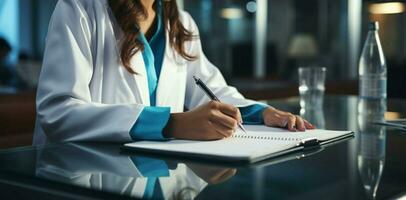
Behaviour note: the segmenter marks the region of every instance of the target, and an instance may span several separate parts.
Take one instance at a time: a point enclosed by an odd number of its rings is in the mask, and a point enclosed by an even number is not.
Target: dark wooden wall
[[[35,119],[35,92],[25,92],[20,94],[6,95],[0,95],[0,149],[5,148],[23,146],[31,145],[32,141],[32,136],[34,127]]]

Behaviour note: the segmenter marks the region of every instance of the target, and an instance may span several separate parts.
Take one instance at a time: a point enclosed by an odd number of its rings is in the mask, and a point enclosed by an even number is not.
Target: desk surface
[[[326,148],[302,158],[297,155],[289,155],[250,166],[227,166],[217,163],[205,163],[188,160],[181,161],[170,158],[159,158],[137,154],[124,154],[119,150],[120,144],[83,144],[74,143],[12,149],[0,151],[0,196],[28,198],[35,199],[39,196],[48,195],[49,198],[68,199],[74,198],[123,199],[134,197],[145,197],[150,184],[154,182],[151,197],[162,197],[176,199],[258,199],[278,198],[289,199],[299,198],[308,199],[378,199],[384,199],[406,195],[406,162],[404,158],[406,151],[406,133],[396,130],[367,123],[375,114],[359,114],[357,110],[365,111],[365,106],[355,97],[329,96],[324,99],[323,109],[301,111],[302,115],[315,121],[319,126],[328,129],[347,129],[356,131],[355,138]],[[406,103],[398,100],[388,100],[386,118],[406,117]],[[268,102],[276,107],[300,114],[298,98]],[[149,166],[166,166],[153,168]]]

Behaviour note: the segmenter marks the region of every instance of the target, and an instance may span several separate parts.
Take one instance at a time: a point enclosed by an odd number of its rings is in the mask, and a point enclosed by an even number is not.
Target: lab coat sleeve
[[[243,107],[239,107],[239,108],[243,122],[243,124],[257,125],[258,124],[264,124],[263,113],[264,110],[269,107],[263,104],[254,104],[249,106]]]
[[[46,47],[42,69],[37,94],[37,114],[39,122],[47,137],[49,142],[74,141],[98,141],[121,142],[131,141],[129,132],[143,108],[141,104],[104,104],[91,101],[89,86],[92,76],[93,71],[92,48],[92,22],[89,16],[81,5],[77,1],[69,0],[60,0],[57,4],[50,23],[46,43]]]
[[[133,140],[166,140],[169,138],[164,138],[163,131],[169,120],[170,116],[170,108],[166,107],[148,106],[143,109],[136,122],[129,132]]]
[[[197,56],[197,59],[187,62],[187,80],[185,104],[186,108],[192,109],[209,101],[210,100],[200,88],[194,83],[193,76],[199,77],[215,94],[222,102],[231,104],[237,107],[243,107],[261,103],[246,99],[233,87],[228,85],[222,75],[218,68],[213,65],[206,57],[203,52],[201,43],[198,37],[192,41],[188,42],[186,46],[188,53],[194,56]],[[199,32],[197,26],[194,21],[188,13],[182,11],[181,18],[184,26],[196,36],[198,36]]]

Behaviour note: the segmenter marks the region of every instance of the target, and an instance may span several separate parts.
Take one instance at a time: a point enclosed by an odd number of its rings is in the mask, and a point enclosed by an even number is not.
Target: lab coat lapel
[[[177,66],[182,64],[182,61],[185,59],[180,58],[178,54],[171,48],[169,41],[169,30],[167,30],[165,34],[166,40],[165,51],[158,83],[156,95],[156,105],[159,106],[168,106],[168,99],[171,97],[170,94],[178,91],[169,90],[169,88],[175,88],[170,86],[174,84],[179,84],[175,82],[174,83],[173,79],[177,74]]]
[[[170,84],[174,84],[170,82],[170,77],[174,76],[174,68],[170,55],[174,53],[173,52],[169,42],[168,31],[165,31],[165,34],[166,40],[164,58],[163,58],[161,70],[157,87],[156,98],[156,105],[159,106],[167,106],[167,99],[170,92],[176,92],[174,91],[170,91],[167,89],[169,85]]]
[[[145,64],[142,55],[142,53],[143,52],[139,51],[131,58],[130,63],[131,67],[137,74],[132,75],[134,76],[135,83],[137,90],[137,94],[139,94],[139,99],[141,104],[149,106],[150,104],[149,94],[148,83],[146,72]],[[111,20],[112,18],[112,24],[114,32],[114,35],[118,44],[117,47],[121,46],[121,40],[124,36],[124,35],[120,27],[115,19],[114,15],[111,10],[110,5],[109,7],[106,1],[105,5],[110,17]],[[119,51],[117,48],[117,55],[119,55]]]
[[[150,105],[149,92],[148,87],[148,83],[145,65],[142,55],[142,51],[138,51],[133,57],[131,60],[131,65],[132,69],[137,73],[133,75],[135,80],[135,84],[136,84],[138,91],[139,96],[140,94],[141,103],[148,106]]]

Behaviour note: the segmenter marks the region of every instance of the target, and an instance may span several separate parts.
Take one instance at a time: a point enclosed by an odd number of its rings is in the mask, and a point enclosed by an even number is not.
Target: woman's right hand
[[[181,113],[172,113],[168,123],[164,130],[164,136],[170,138],[182,139],[197,140],[213,140],[225,138],[232,136],[238,126],[238,122],[242,123],[241,115],[238,108],[231,105],[215,101],[211,101],[190,111]]]

